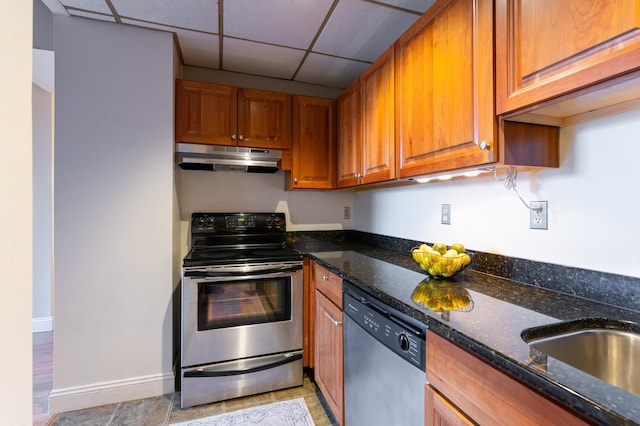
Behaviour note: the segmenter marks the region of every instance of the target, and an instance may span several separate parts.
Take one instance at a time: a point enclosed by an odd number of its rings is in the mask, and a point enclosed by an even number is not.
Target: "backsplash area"
[[[470,269],[519,282],[599,302],[640,312],[640,278],[631,277],[529,260],[482,252],[472,250],[474,254]],[[402,266],[420,271],[419,267],[412,259],[410,255],[411,248],[417,246],[423,242],[352,230],[343,231],[316,231],[302,232],[297,234],[322,241],[331,242],[348,249],[349,245],[366,245],[401,253],[406,253],[406,262]]]

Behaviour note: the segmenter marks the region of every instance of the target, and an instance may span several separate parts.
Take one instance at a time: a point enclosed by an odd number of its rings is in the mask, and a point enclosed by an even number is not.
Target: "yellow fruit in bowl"
[[[440,254],[444,254],[447,250],[446,245],[444,242],[437,242],[433,245],[432,249],[440,253]]]
[[[465,252],[465,248],[461,243],[457,243],[457,242],[453,244],[452,244],[450,248],[457,251],[460,254]]]
[[[458,252],[454,249],[448,249],[443,255],[443,257],[447,257],[448,258],[453,257],[457,257],[458,256]]]

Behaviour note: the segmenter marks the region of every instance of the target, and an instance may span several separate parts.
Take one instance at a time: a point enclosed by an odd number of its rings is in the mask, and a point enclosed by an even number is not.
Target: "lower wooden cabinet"
[[[474,424],[489,425],[585,425],[589,424],[564,408],[515,380],[433,332],[429,331],[427,335],[427,379],[433,389],[427,387],[425,425],[465,425],[469,421]]]
[[[342,425],[344,421],[343,333],[342,318],[342,279],[320,265],[313,263],[312,277],[315,288],[315,319],[314,324],[315,328],[314,351],[314,374],[315,382],[325,398],[337,421]]]
[[[444,398],[435,391],[434,391],[429,385],[425,385],[425,425],[444,426],[462,426],[473,425],[474,423]]]

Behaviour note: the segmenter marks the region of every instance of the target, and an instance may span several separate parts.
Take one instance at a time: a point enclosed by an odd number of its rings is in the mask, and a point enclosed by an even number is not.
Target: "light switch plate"
[[[442,204],[441,207],[441,224],[451,225],[451,205],[449,204]]]

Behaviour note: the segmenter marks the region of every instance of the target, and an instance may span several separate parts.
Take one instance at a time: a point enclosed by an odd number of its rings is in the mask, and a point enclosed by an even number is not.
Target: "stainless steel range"
[[[286,246],[286,219],[284,213],[193,213],[191,220],[191,250],[184,259],[182,275],[181,352],[181,406],[185,407],[301,385],[303,380],[302,348],[303,338],[303,270],[302,256]]]

